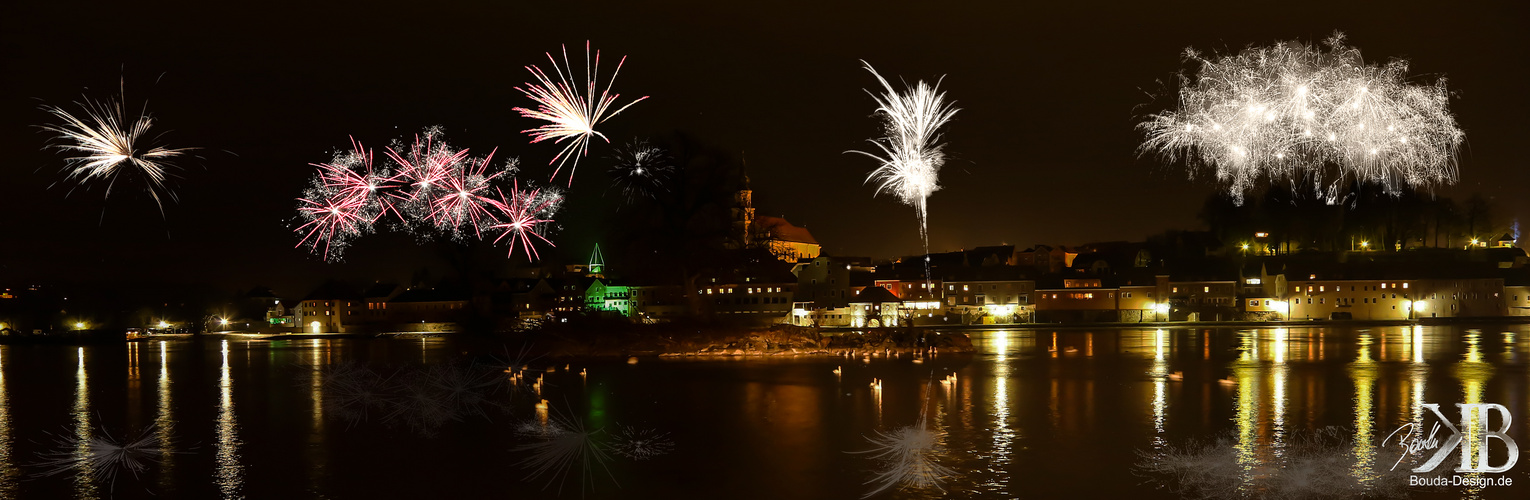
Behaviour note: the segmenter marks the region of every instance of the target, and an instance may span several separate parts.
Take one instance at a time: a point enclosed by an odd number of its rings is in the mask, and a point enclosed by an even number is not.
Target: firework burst
[[[612,157],[613,164],[608,172],[628,203],[640,197],[653,198],[660,193],[668,191],[668,184],[676,168],[670,155],[664,149],[648,145],[647,141],[635,140],[616,150]]]
[[[517,434],[532,441],[515,447],[512,452],[525,455],[519,464],[529,470],[526,480],[532,480],[545,476],[549,478],[544,488],[549,487],[556,481],[559,485],[559,495],[572,467],[579,466],[581,488],[594,486],[596,464],[611,476],[608,464],[611,458],[606,450],[610,447],[602,440],[604,432],[600,429],[587,429],[579,419],[564,417],[555,413],[547,423],[539,424],[530,422],[524,423],[517,428]]]
[[[880,96],[869,91],[879,106],[876,111],[884,120],[884,137],[870,140],[880,152],[851,151],[876,159],[881,165],[868,175],[866,183],[878,183],[877,195],[887,191],[898,196],[902,202],[915,208],[920,222],[921,237],[927,242],[927,198],[938,189],[938,173],[945,160],[939,130],[960,110],[945,100],[945,93],[939,91],[940,80],[933,86],[922,81],[900,93],[868,63],[862,61],[866,70],[872,73],[883,86],[884,93]]]
[[[372,153],[353,138],[351,151],[337,152],[331,162],[312,164],[319,169],[298,202],[298,244],[331,261],[338,261],[354,239],[373,232],[385,215],[395,216],[387,226],[407,231],[422,241],[444,236],[459,242],[484,239],[486,229],[505,229],[500,239],[512,233],[512,253],[517,240],[527,248],[528,256],[536,255],[530,244],[533,237],[545,241],[553,216],[561,205],[562,195],[555,189],[520,190],[517,183],[507,196],[499,188],[518,171],[516,159],[510,159],[497,169],[492,168],[494,153],[482,158],[470,158],[468,150],[451,148],[442,138],[441,127],[431,127],[416,135],[412,143],[397,141],[385,151],[389,166],[374,169]]]
[[[619,426],[614,438],[611,448],[617,454],[630,459],[641,461],[668,454],[674,449],[674,444],[667,433],[661,432],[653,429],[624,426]]]
[[[322,254],[326,260],[338,260],[354,238],[371,232],[377,219],[390,210],[396,211],[387,196],[393,188],[394,178],[379,174],[372,169],[372,153],[352,138],[352,150],[336,153],[329,163],[312,164],[319,170],[298,200],[299,225],[294,231],[303,236],[297,246],[309,245],[311,251]]]
[[[41,454],[42,462],[38,465],[43,468],[39,476],[56,476],[68,474],[78,470],[85,470],[95,482],[107,482],[109,489],[114,487],[118,473],[125,472],[132,474],[135,479],[151,465],[157,463],[164,453],[160,436],[152,425],[140,431],[137,437],[129,440],[118,440],[102,429],[100,435],[81,442],[80,438],[72,435],[58,437],[54,449]]]
[[[1341,33],[1326,40],[1327,51],[1292,41],[1268,47],[1251,47],[1235,55],[1208,58],[1188,49],[1185,58],[1200,65],[1195,77],[1181,77],[1178,109],[1149,116],[1139,127],[1147,136],[1139,151],[1158,153],[1171,163],[1183,160],[1193,175],[1198,168],[1209,168],[1237,202],[1262,179],[1290,181],[1293,191],[1308,187],[1331,204],[1338,202],[1345,185],[1351,182],[1376,183],[1395,194],[1405,187],[1428,188],[1457,181],[1457,150],[1464,137],[1449,109],[1449,93],[1442,78],[1424,86],[1407,82],[1407,62],[1396,58],[1381,66],[1364,62],[1358,49],[1346,46]]]
[[[441,190],[430,202],[429,218],[434,221],[436,227],[461,237],[465,227],[478,239],[482,239],[482,229],[489,223],[498,222],[491,210],[498,202],[485,194],[492,186],[493,180],[509,171],[509,169],[490,173],[487,169],[493,155],[492,151],[489,156],[476,161],[462,163],[459,168],[452,169],[441,181]]]
[[[42,106],[60,122],[41,126],[43,130],[57,135],[50,146],[66,153],[66,180],[75,182],[77,187],[93,182],[106,182],[106,198],[118,182],[133,178],[139,179],[163,215],[163,198],[175,199],[175,193],[165,185],[171,176],[172,161],[192,148],[171,148],[150,144],[149,131],[153,124],[153,117],[141,111],[136,118],[129,118],[124,107],[125,97],[104,102],[91,101],[87,98],[77,104],[84,114],[77,115],[57,106]]]
[[[492,226],[491,229],[499,229],[503,232],[494,240],[496,244],[503,239],[509,238],[509,254],[513,255],[517,243],[521,244],[528,258],[533,260],[539,258],[534,245],[533,237],[549,245],[554,246],[543,234],[547,231],[548,224],[552,223],[551,214],[555,212],[562,200],[562,196],[552,193],[544,194],[540,188],[529,191],[521,191],[518,180],[507,197],[502,191],[500,199],[494,206],[502,212],[501,222]]]
[[[876,437],[866,437],[873,448],[864,452],[883,464],[878,473],[866,484],[874,484],[875,488],[862,497],[867,498],[896,487],[907,489],[935,488],[944,491],[940,486],[946,478],[954,474],[952,470],[937,463],[935,459],[943,448],[934,432],[921,422],[917,425],[901,427],[890,432],[877,431]]]
[[[537,109],[514,108],[521,116],[546,121],[543,126],[523,131],[532,137],[532,144],[550,139],[556,144],[568,141],[561,151],[548,163],[558,165],[552,175],[553,180],[569,158],[574,159],[568,181],[571,186],[573,173],[577,166],[579,157],[586,155],[591,137],[598,137],[609,142],[608,137],[593,129],[597,125],[648,97],[643,96],[613,111],[609,111],[620,95],[609,92],[625,60],[623,55],[605,88],[596,96],[599,73],[599,51],[595,51],[593,61],[590,56],[590,45],[587,41],[585,75],[583,86],[573,81],[576,77],[567,55],[566,46],[562,48],[563,62],[561,66],[551,53],[546,53],[554,71],[552,77],[536,65],[526,67],[537,81],[515,88],[537,103]]]

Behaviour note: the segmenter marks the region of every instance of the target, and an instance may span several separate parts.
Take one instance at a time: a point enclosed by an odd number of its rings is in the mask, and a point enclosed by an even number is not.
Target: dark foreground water
[[[1530,456],[1505,473],[1464,476],[1513,479],[1513,486],[1410,488],[1386,472],[1395,458],[1394,445],[1373,446],[1406,422],[1434,422],[1422,403],[1436,403],[1459,426],[1455,403],[1499,403],[1515,417],[1507,435],[1530,452],[1530,371],[1526,371],[1530,334],[1523,324],[1441,327],[1402,327],[1024,330],[972,332],[979,355],[941,354],[925,360],[799,357],[572,362],[516,359],[521,346],[507,346],[497,358],[465,356],[450,338],[370,340],[170,340],[106,346],[0,346],[0,498],[859,498],[903,477],[873,456],[879,442],[902,436],[927,452],[942,490],[893,484],[879,498],[1175,498],[1185,495],[1297,497],[1316,492],[1381,492],[1427,498],[1530,498]],[[141,438],[148,444],[130,454],[140,469],[109,459],[109,446]],[[1142,466],[1180,463],[1180,482]],[[1508,456],[1502,441],[1490,441],[1490,465],[1502,464]],[[528,367],[514,378],[502,370],[511,363]],[[1459,465],[1456,451],[1439,470]]]

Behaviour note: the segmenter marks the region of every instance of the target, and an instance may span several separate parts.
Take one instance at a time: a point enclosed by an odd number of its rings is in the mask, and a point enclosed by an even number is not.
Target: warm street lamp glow
[[[221,320],[221,325],[224,326],[228,326],[230,322],[227,318]]]
[[[84,329],[86,325],[82,322],[78,322],[74,324],[77,329]]]
[[[1154,309],[1156,312],[1161,314],[1169,312],[1169,303],[1158,303],[1154,305]]]
[[[1245,243],[1241,245],[1241,249],[1245,251],[1249,249],[1250,247],[1250,245],[1246,243]]]
[[[1425,308],[1425,302],[1421,301],[1414,301],[1410,303],[1411,310],[1422,312]]]
[[[319,321],[313,321],[310,325],[312,329],[314,334],[320,333],[320,329],[321,325]]]
[[[1362,241],[1359,245],[1363,248],[1367,248],[1369,244],[1368,241]]]
[[[164,322],[163,320],[158,323],[158,327],[162,329],[167,327],[168,329],[169,325],[165,320]]]

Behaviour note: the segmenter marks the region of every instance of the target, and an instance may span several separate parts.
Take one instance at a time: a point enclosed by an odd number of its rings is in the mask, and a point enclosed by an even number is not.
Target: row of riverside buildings
[[[1530,260],[1521,248],[1421,249],[1399,252],[1315,252],[1276,256],[1210,251],[1196,241],[1198,233],[1184,233],[1159,242],[1117,242],[1068,247],[1002,245],[881,262],[815,254],[763,270],[707,273],[692,285],[629,282],[606,269],[597,251],[590,264],[567,266],[561,273],[505,279],[471,291],[374,285],[360,290],[330,283],[297,301],[271,300],[266,319],[269,326],[295,332],[452,331],[474,317],[519,324],[562,320],[576,316],[600,316],[647,324],[688,320],[754,325],[788,324],[802,326],[860,328],[979,324],[1330,320],[1400,320],[1438,318],[1530,316]]]

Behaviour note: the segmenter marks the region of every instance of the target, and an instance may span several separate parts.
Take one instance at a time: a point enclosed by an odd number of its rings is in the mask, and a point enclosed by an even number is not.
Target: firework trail
[[[662,148],[651,146],[646,141],[634,140],[622,147],[617,148],[612,156],[613,164],[608,172],[629,204],[639,197],[654,198],[659,193],[668,191],[668,184],[676,169],[671,156]]]
[[[868,63],[862,61],[864,68],[873,74],[882,85],[885,92],[880,96],[869,91],[879,106],[876,111],[884,120],[884,137],[870,140],[881,152],[850,151],[868,156],[881,164],[867,176],[866,183],[878,182],[877,195],[887,191],[898,196],[902,202],[915,208],[920,222],[920,233],[928,254],[927,217],[927,198],[939,188],[937,177],[945,159],[939,131],[959,110],[945,100],[945,94],[939,91],[940,80],[933,87],[920,80],[915,86],[900,93]]]
[[[125,93],[117,99],[104,102],[91,101],[87,98],[77,104],[84,114],[78,116],[61,107],[45,105],[43,109],[58,119],[59,123],[40,126],[44,131],[57,134],[50,147],[66,152],[66,180],[75,182],[77,187],[95,181],[106,182],[105,196],[109,197],[117,182],[129,178],[141,178],[145,188],[163,214],[163,198],[175,199],[175,193],[165,186],[170,177],[171,161],[193,148],[172,148],[149,144],[148,134],[154,119],[142,110],[136,118],[129,119],[124,107]]]
[[[573,172],[577,167],[578,158],[586,155],[591,137],[598,137],[609,142],[607,137],[594,129],[595,126],[648,97],[643,96],[611,112],[611,107],[620,96],[609,91],[625,60],[624,55],[597,98],[596,93],[599,76],[599,50],[594,53],[593,65],[590,56],[590,44],[587,40],[586,51],[585,81],[582,87],[574,82],[575,75],[564,46],[562,51],[564,64],[560,65],[551,53],[546,53],[554,71],[552,77],[536,65],[525,67],[536,79],[536,83],[527,82],[525,88],[515,87],[538,104],[536,109],[514,108],[521,116],[546,121],[543,126],[523,131],[531,136],[533,144],[550,139],[556,144],[569,141],[549,164],[558,163],[551,179],[556,179],[557,174],[569,159],[574,159],[568,181],[571,187]]]
[[[1139,127],[1147,136],[1139,151],[1159,153],[1170,164],[1183,159],[1193,178],[1197,169],[1209,167],[1238,203],[1263,178],[1289,181],[1293,191],[1309,187],[1330,204],[1335,204],[1349,181],[1375,183],[1395,194],[1405,187],[1422,188],[1452,184],[1457,181],[1457,150],[1464,137],[1449,109],[1449,93],[1442,78],[1426,86],[1407,82],[1407,61],[1395,59],[1383,65],[1366,64],[1358,49],[1346,46],[1342,34],[1337,33],[1326,41],[1327,50],[1294,42],[1246,49],[1238,54],[1207,58],[1188,48],[1184,57],[1200,66],[1195,77],[1182,76],[1178,109],[1149,116]]]
[[[542,193],[541,189],[534,189],[528,192],[521,189],[517,180],[508,197],[501,191],[500,201],[494,205],[502,212],[502,222],[490,227],[504,231],[495,240],[496,245],[502,239],[509,238],[509,254],[513,255],[518,241],[521,245],[528,258],[535,260],[539,257],[533,245],[532,236],[551,246],[556,246],[541,233],[546,232],[547,224],[554,222],[550,217],[562,200],[561,196],[550,196]]]

